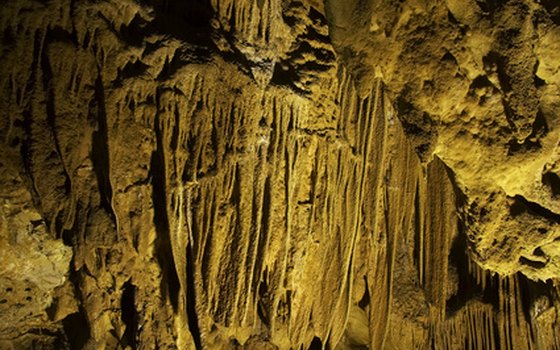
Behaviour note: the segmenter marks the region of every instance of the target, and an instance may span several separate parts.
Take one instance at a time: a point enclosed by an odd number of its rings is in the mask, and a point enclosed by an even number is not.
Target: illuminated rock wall
[[[551,1],[324,1],[305,0],[63,1],[43,2],[11,0],[0,11],[1,46],[0,191],[0,347],[60,349],[322,349],[463,349],[549,349],[560,347],[559,292],[560,265],[559,134],[559,7]]]

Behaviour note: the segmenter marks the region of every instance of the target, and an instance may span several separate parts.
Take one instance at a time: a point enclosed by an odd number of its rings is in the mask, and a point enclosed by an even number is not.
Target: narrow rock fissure
[[[116,224],[116,216],[112,207],[112,199],[113,193],[110,177],[110,158],[107,119],[107,114],[105,110],[105,94],[101,74],[98,74],[95,84],[95,99],[93,103],[92,110],[96,113],[97,130],[93,132],[92,137],[91,157],[93,165],[93,169],[96,176],[101,199],[101,205],[112,218]]]
[[[129,347],[133,350],[137,349],[136,333],[138,326],[138,313],[136,309],[135,301],[136,287],[128,280],[123,286],[121,300],[121,318],[126,328],[121,341],[123,348]]]

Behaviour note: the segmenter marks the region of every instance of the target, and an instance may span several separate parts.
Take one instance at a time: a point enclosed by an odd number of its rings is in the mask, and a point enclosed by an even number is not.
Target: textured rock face
[[[0,341],[1,347],[70,349],[161,348],[334,349],[482,348],[554,348],[560,346],[560,202],[559,198],[560,80],[560,9],[554,1],[376,1],[308,0],[62,1],[44,2],[12,0],[0,9],[1,60],[0,249]]]
[[[560,92],[558,70],[560,63],[559,47],[558,6],[549,2],[517,1],[452,1],[438,2],[406,1],[396,5],[389,1],[357,2],[345,12],[346,2],[328,1],[331,10],[333,43],[349,66],[354,67],[363,91],[367,90],[376,74],[382,77],[391,98],[399,107],[399,116],[421,155],[437,155],[453,170],[459,187],[467,198],[463,206],[467,231],[476,261],[486,268],[507,275],[520,271],[531,278],[544,280],[559,277],[560,212],[558,163],[560,146],[558,96]]]

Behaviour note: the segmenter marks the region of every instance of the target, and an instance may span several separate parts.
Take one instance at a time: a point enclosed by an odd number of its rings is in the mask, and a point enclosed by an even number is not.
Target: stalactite
[[[45,341],[45,348],[278,348],[515,349],[560,348],[556,254],[558,226],[554,198],[537,202],[543,193],[554,194],[555,160],[542,160],[555,151],[556,76],[543,55],[550,49],[545,40],[557,25],[551,6],[516,0],[501,4],[437,1],[426,6],[410,0],[395,4],[384,1],[362,7],[363,2],[250,0],[54,2],[12,1],[0,13],[1,66],[0,70],[2,151],[0,155],[0,261],[0,281],[8,287],[0,292],[0,346],[27,348],[35,341]],[[520,163],[519,169],[539,167],[539,185],[529,190],[480,163],[482,158],[511,170],[501,157]],[[486,20],[494,15],[512,32],[494,31]],[[541,96],[541,120],[530,120],[535,111],[537,90]],[[527,31],[535,30],[535,51],[527,52]],[[522,264],[524,255],[537,257],[541,265]],[[527,107],[518,101],[527,84]],[[488,232],[504,230],[494,242]],[[463,140],[470,149],[459,149],[456,140]],[[490,151],[480,146],[507,145]],[[458,7],[473,12],[464,17]]]

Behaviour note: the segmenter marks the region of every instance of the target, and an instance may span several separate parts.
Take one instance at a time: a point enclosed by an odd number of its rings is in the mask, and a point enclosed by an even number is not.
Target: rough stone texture
[[[363,93],[367,93],[376,75],[382,77],[387,93],[397,106],[399,118],[419,153],[426,160],[435,155],[444,161],[454,172],[459,189],[466,195],[463,217],[474,258],[484,268],[507,275],[520,271],[530,278],[545,280],[560,277],[560,197],[558,164],[560,148],[559,141],[560,48],[559,5],[552,1],[466,1],[462,0],[393,2],[389,1],[358,1],[350,2],[330,0],[329,5],[333,43],[344,63],[351,67]]]
[[[10,0],[0,9],[0,98],[2,149],[0,156],[0,348],[89,349],[321,349],[446,349],[552,349],[560,347],[560,43],[560,7],[553,0],[402,0],[185,0],[37,1]]]

